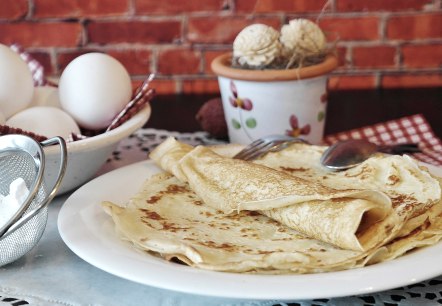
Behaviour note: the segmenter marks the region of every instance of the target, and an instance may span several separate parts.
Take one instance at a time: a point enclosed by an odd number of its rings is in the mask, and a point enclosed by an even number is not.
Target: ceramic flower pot
[[[231,54],[223,54],[214,59],[211,65],[213,71],[217,74],[230,141],[234,143],[246,144],[262,136],[278,134],[284,134],[302,138],[313,144],[319,144],[323,137],[327,99],[326,84],[328,74],[336,68],[338,64],[337,58],[333,55],[329,55],[319,64],[302,68],[282,70],[251,70],[231,68]]]

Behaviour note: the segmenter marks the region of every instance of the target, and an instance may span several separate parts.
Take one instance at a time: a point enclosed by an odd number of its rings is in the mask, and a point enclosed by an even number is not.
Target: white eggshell
[[[44,106],[37,106],[35,107],[28,108],[16,114],[7,120],[6,124],[10,126],[20,128],[24,130],[33,132],[40,135],[48,137],[60,136],[64,138],[69,137],[71,133],[80,133],[80,129],[72,117],[62,110],[54,107]]]
[[[25,108],[30,104],[32,98],[34,85],[32,75],[25,61],[15,52],[7,46],[0,44],[0,108],[7,119],[12,115]]]
[[[6,120],[5,116],[4,115],[0,109],[0,124],[5,124]]]
[[[53,86],[38,86],[34,88],[34,92],[32,100],[29,106],[27,107],[40,106],[50,106],[54,107],[61,108],[59,97],[58,88]]]
[[[131,81],[130,76],[122,64],[112,57],[108,55],[100,53],[89,53],[80,56],[75,59],[66,67],[61,76],[59,83],[59,90],[60,102],[63,109],[70,114],[81,127],[92,129],[99,129],[107,127],[115,116],[119,113],[130,100],[132,92]]]

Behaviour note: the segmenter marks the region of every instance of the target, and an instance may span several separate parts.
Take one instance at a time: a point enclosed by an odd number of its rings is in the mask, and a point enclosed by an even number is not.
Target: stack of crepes
[[[193,147],[169,138],[155,149],[150,156],[163,171],[149,178],[138,193],[124,206],[103,201],[103,207],[111,216],[121,237],[132,242],[138,248],[169,260],[177,260],[194,267],[220,271],[278,274],[289,273],[312,273],[348,269],[393,259],[411,250],[436,243],[442,238],[442,219],[438,217],[442,212],[441,189],[439,180],[409,157],[376,155],[357,167],[341,172],[331,172],[320,166],[319,159],[325,147],[302,144],[294,144],[285,150],[268,154],[252,163],[231,158],[238,150],[238,146],[210,147]]]

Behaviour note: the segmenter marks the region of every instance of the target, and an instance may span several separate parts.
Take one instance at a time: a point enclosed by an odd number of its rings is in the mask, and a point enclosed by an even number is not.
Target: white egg
[[[50,106],[54,107],[61,108],[59,97],[58,88],[53,86],[38,86],[34,88],[34,92],[32,100],[29,106],[27,107],[40,106]]]
[[[15,52],[7,46],[0,44],[0,108],[7,119],[12,115],[25,108],[30,104],[32,98],[34,85],[32,75],[25,61]]]
[[[60,136],[66,139],[72,133],[80,134],[80,129],[72,117],[62,110],[54,107],[44,106],[38,106],[34,107],[28,108],[16,114],[7,120],[6,124],[10,126],[20,128],[24,130],[33,132],[40,135],[48,137]]]
[[[3,124],[1,125],[5,124],[6,120],[5,116],[4,115],[0,109],[0,124]]]
[[[122,64],[112,57],[108,55],[100,53],[89,53],[80,56],[75,59],[66,67],[61,76],[59,83],[59,90],[60,102],[63,109],[70,114],[81,127],[92,129],[101,129],[107,127],[115,116],[119,113],[130,100],[132,92],[131,81],[129,74]]]

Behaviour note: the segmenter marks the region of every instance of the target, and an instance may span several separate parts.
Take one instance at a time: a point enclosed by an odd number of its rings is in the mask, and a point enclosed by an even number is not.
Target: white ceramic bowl
[[[144,125],[150,117],[151,111],[149,104],[129,120],[120,126],[108,132],[82,140],[71,142],[67,144],[68,157],[67,162],[67,169],[59,190],[57,194],[61,194],[71,190],[83,184],[92,179],[111,154],[116,148],[120,141],[128,136]],[[59,156],[60,152],[58,146],[45,147],[46,164],[46,168],[45,172],[49,181],[58,174],[59,164]]]

